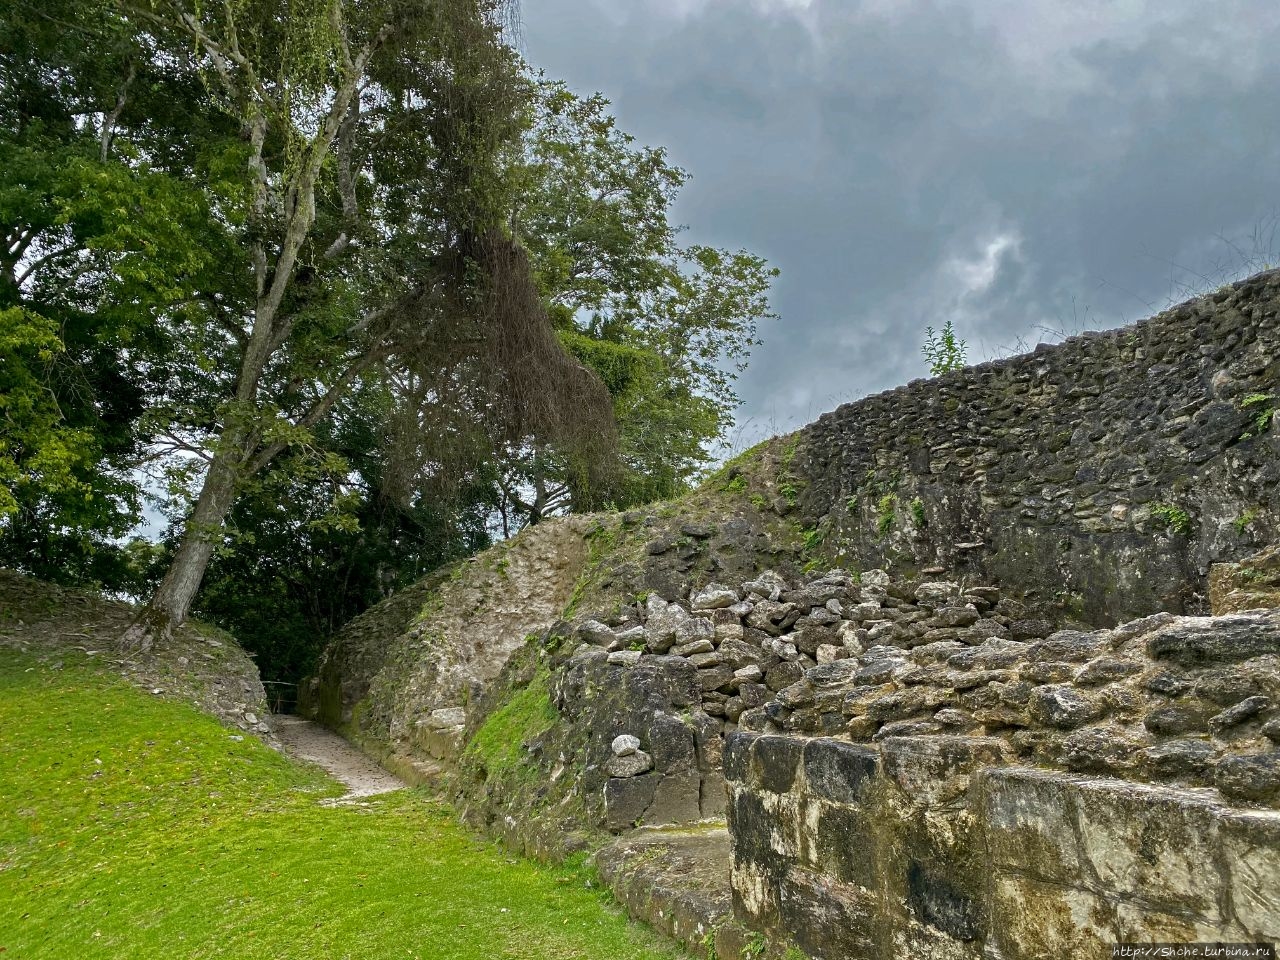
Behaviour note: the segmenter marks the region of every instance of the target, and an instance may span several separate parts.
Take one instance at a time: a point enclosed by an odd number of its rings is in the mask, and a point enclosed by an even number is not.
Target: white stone
[[[635,736],[628,734],[623,734],[618,736],[612,741],[611,748],[615,756],[625,756],[633,754],[639,750],[641,745],[640,740]]]
[[[690,603],[693,610],[697,611],[729,608],[738,602],[738,595],[736,591],[722,584],[712,582],[708,584],[701,589],[692,591],[690,597]]]

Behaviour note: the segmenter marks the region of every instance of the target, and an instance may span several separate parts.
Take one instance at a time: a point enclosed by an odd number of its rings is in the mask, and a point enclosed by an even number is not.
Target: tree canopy
[[[686,177],[659,149],[643,147],[615,127],[606,102],[531,76],[502,36],[505,8],[495,0],[325,0],[315,4],[174,0],[14,0],[0,7],[0,475],[0,561],[46,576],[156,592],[134,638],[148,643],[196,609],[225,624],[288,598],[302,633],[333,626],[429,567],[484,545],[492,533],[569,509],[640,502],[677,493],[703,466],[737,403],[731,384],[753,345],[773,272],[756,256],[681,243],[668,211]],[[170,520],[162,546],[121,546],[149,498]]]

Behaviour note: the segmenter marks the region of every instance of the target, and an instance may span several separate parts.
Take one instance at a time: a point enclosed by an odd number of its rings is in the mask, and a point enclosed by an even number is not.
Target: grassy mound
[[[55,670],[27,655],[6,653],[0,659],[0,951],[5,958],[353,958],[588,960],[672,958],[674,954],[607,904],[580,867],[549,869],[510,856],[459,828],[446,810],[415,791],[403,791],[354,805],[324,806],[319,801],[340,795],[343,788],[314,769],[294,762],[183,704],[151,696],[70,656]]]

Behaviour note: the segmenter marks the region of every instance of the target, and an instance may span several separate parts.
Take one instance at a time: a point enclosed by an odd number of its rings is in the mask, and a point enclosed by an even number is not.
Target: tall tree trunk
[[[217,541],[221,536],[225,519],[234,502],[244,460],[243,440],[224,435],[208,470],[195,506],[186,523],[179,547],[151,601],[124,635],[125,645],[148,653],[156,641],[168,641],[175,629],[185,621],[200,586]]]

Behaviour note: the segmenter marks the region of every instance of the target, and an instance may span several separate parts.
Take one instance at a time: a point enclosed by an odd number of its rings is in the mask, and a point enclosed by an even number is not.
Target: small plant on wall
[[[936,332],[932,326],[926,327],[926,336],[921,352],[929,366],[931,374],[935,376],[963,368],[966,364],[967,343],[956,335],[952,321],[947,319],[940,333]]]
[[[1191,517],[1186,510],[1174,504],[1164,503],[1157,503],[1152,506],[1151,511],[1152,517],[1164,523],[1168,531],[1177,535],[1190,536],[1193,529]]]
[[[1259,393],[1252,393],[1243,398],[1240,402],[1240,409],[1247,413],[1251,419],[1250,427],[1241,437],[1242,441],[1264,434],[1273,424],[1276,411],[1276,399],[1274,395]]]

